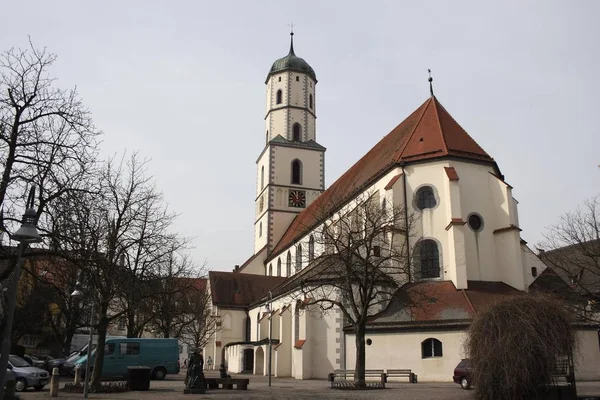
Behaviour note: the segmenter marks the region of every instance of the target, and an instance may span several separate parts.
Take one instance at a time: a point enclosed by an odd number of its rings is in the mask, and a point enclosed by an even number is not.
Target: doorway
[[[254,362],[254,350],[251,348],[247,349],[243,349],[243,365],[242,372],[251,373],[253,372]]]

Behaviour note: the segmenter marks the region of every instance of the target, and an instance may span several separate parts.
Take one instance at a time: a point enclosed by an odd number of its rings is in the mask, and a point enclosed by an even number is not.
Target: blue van
[[[178,374],[180,370],[179,361],[179,347],[177,338],[112,338],[106,340],[105,345],[104,359],[102,371],[102,379],[106,380],[124,378],[127,374],[127,367],[132,366],[145,366],[151,368],[151,375],[152,379],[163,380],[167,374]],[[86,354],[80,358],[76,363],[75,368],[82,369],[82,376],[84,375],[85,367],[88,357]],[[91,357],[91,368],[93,368],[95,349]]]

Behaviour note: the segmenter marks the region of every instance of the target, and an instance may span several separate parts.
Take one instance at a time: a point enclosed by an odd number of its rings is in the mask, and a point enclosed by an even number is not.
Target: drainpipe
[[[406,178],[405,166],[404,162],[400,164],[402,169],[403,186],[404,208],[404,214],[406,227],[405,242],[407,254],[408,266],[409,264],[408,273],[408,281],[410,282],[412,281],[410,264],[411,256],[409,237],[408,216],[407,191]]]

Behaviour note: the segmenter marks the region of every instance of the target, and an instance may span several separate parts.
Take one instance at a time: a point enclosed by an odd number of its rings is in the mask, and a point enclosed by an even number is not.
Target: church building
[[[419,376],[419,381],[451,381],[454,368],[464,356],[463,344],[470,322],[477,313],[503,298],[543,288],[545,282],[558,278],[529,248],[520,235],[518,203],[498,164],[459,124],[433,94],[393,129],[329,187],[325,187],[325,149],[317,138],[317,76],[314,69],[294,52],[293,33],[289,53],[274,62],[266,77],[265,132],[255,137],[265,144],[257,158],[254,236],[254,254],[232,272],[210,272],[209,281],[214,313],[220,317],[219,329],[204,350],[217,367],[225,360],[229,372],[266,375],[270,364],[273,376],[301,379],[324,379],[335,369],[353,369],[355,360],[354,332],[346,326],[341,311],[333,309],[325,315],[292,294],[305,273],[316,267],[318,255],[326,250],[314,240],[327,221],[328,217],[367,193],[379,202],[409,210],[415,216],[414,227],[416,234],[407,239],[415,261],[414,272],[406,284],[418,285],[431,299],[415,313],[407,313],[392,298],[381,314],[367,326],[366,369],[410,369]],[[583,324],[577,328],[581,351],[577,355],[576,373],[579,379],[600,379],[598,334],[595,327]],[[270,336],[275,340],[270,361],[267,341]]]

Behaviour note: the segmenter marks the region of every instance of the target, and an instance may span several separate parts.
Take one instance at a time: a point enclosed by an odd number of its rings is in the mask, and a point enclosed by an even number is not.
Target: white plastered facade
[[[467,281],[503,282],[518,291],[527,291],[529,286],[546,267],[521,240],[518,213],[518,202],[513,198],[512,187],[502,180],[494,163],[453,158],[445,158],[395,166],[383,172],[356,197],[377,194],[378,198],[399,207],[405,207],[416,216],[414,238],[433,240],[438,245],[440,270],[439,280],[451,281],[457,289],[468,289]],[[310,147],[275,141],[278,136],[293,142],[293,123],[302,123],[302,142],[316,139],[316,112],[315,81],[306,74],[290,71],[270,75],[267,82],[267,102],[265,146],[257,161],[257,185],[254,256],[240,273],[289,276],[308,265],[305,257],[296,258],[298,246],[302,247],[304,256],[309,245],[310,234],[319,234],[322,224],[276,254],[270,254],[301,208],[289,206],[288,191],[300,188],[306,192],[306,206],[316,199],[324,188],[324,149]],[[269,322],[272,322],[272,337],[280,342],[273,346],[271,364],[274,377],[294,377],[298,379],[324,379],[336,368],[354,369],[355,348],[353,335],[343,331],[341,312],[335,310],[323,315],[298,302],[298,296],[283,296],[272,301],[273,314],[268,314],[265,302],[249,307],[250,341],[258,341],[269,337]],[[366,333],[373,343],[366,348],[367,369],[410,368],[419,376],[419,381],[451,381],[453,369],[464,355],[463,346],[465,329],[423,331],[390,330]],[[229,371],[234,373],[247,370],[248,362],[243,359],[252,353],[252,373],[266,376],[268,365],[268,345],[240,345],[230,347],[226,354]],[[600,379],[598,337],[595,331],[579,330],[580,348],[576,373],[580,379]],[[421,353],[421,342],[432,337],[442,342],[443,356],[424,359]],[[418,210],[415,194],[424,186],[432,187],[436,200],[435,207]],[[291,163],[296,159],[302,159],[302,180],[300,184],[291,184]],[[483,222],[482,228],[474,230],[467,221],[475,213]],[[243,340],[244,335],[220,336],[221,342]],[[309,93],[312,97],[312,109],[306,104]],[[277,93],[281,90],[282,104],[277,104]],[[351,201],[343,207],[352,208],[356,203]],[[412,239],[411,248],[417,246],[416,239]],[[314,250],[316,254],[324,250],[316,246]]]

